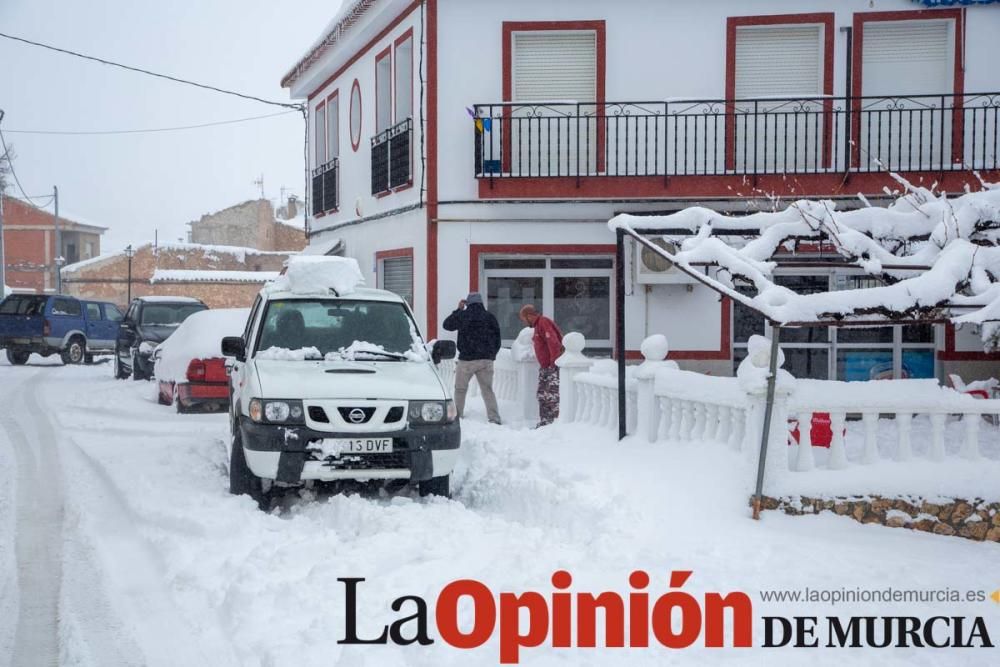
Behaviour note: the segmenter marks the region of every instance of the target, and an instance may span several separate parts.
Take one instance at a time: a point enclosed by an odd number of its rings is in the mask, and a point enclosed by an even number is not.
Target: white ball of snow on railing
[[[514,361],[528,361],[535,358],[533,342],[532,340],[534,331],[529,327],[525,327],[519,333],[517,337],[511,346],[511,356]]]
[[[748,352],[748,357],[754,366],[760,368],[768,368],[770,364],[770,357],[771,341],[763,336],[757,335],[753,335],[748,340],[747,346]],[[785,357],[782,350],[779,347],[778,354],[777,365],[779,368],[783,366],[785,361]]]
[[[650,361],[662,361],[667,357],[669,350],[669,345],[666,336],[659,334],[655,334],[648,337],[641,343],[640,350],[645,360]]]
[[[586,345],[585,337],[580,332],[570,332],[563,336],[563,346],[566,352],[576,354],[582,353]]]

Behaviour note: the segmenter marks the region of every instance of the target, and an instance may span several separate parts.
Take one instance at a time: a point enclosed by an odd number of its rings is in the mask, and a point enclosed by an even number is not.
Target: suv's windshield
[[[308,352],[293,358],[312,358],[341,352],[352,358],[379,359],[401,359],[413,354],[419,344],[414,324],[402,303],[388,302],[321,299],[312,300],[272,300],[267,307],[257,348],[265,354],[274,354],[278,350],[304,350]]]
[[[144,304],[140,319],[140,325],[153,326],[179,326],[189,315],[206,309],[205,305],[194,303],[156,303],[154,304]]]
[[[12,295],[4,299],[0,305],[0,313],[5,314],[30,315],[39,315],[43,314],[48,297],[37,295]]]

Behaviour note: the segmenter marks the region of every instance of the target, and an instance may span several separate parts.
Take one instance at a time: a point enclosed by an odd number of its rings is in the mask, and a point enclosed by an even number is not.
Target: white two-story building
[[[310,236],[314,250],[356,257],[372,283],[406,296],[429,338],[439,335],[439,323],[469,291],[481,291],[509,341],[520,328],[516,313],[523,303],[535,303],[564,329],[584,332],[592,349],[610,352],[613,343],[614,239],[605,222],[618,212],[658,214],[698,204],[736,212],[779,206],[804,196],[831,199],[844,208],[862,205],[859,193],[874,201],[898,186],[887,171],[952,192],[984,180],[1000,181],[998,150],[1000,4],[951,0],[619,0],[506,0],[345,0],[345,6],[282,81],[295,99],[309,100]],[[626,295],[628,357],[638,356],[639,342],[652,332],[668,335],[672,356],[688,368],[729,375],[763,322],[649,256],[628,257]],[[968,378],[983,374],[999,357],[983,353],[976,335],[943,324],[847,330],[804,329],[783,334],[788,369],[798,376],[845,379],[939,376],[958,370]],[[817,268],[815,249],[788,263],[783,281],[801,291],[850,287],[861,280],[848,269]]]

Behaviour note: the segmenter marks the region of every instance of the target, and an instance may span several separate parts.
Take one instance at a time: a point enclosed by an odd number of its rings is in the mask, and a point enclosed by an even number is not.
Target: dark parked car
[[[152,377],[154,362],[151,356],[157,345],[167,339],[187,317],[194,313],[207,309],[206,305],[198,299],[186,297],[148,296],[133,299],[118,331],[114,359],[114,376],[119,379],[125,379],[130,375],[136,380],[147,380]]]
[[[47,356],[59,353],[64,363],[73,364],[92,361],[94,353],[110,352],[114,349],[119,323],[123,317],[120,310],[112,303],[82,300],[66,295],[14,294],[0,302],[0,347],[5,348],[7,357],[11,364],[20,365],[26,363],[31,353]]]

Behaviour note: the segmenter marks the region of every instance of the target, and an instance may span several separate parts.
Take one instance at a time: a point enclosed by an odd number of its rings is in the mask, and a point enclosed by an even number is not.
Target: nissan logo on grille
[[[339,407],[338,411],[343,419],[347,422],[357,425],[364,424],[370,421],[375,411],[375,407]]]

